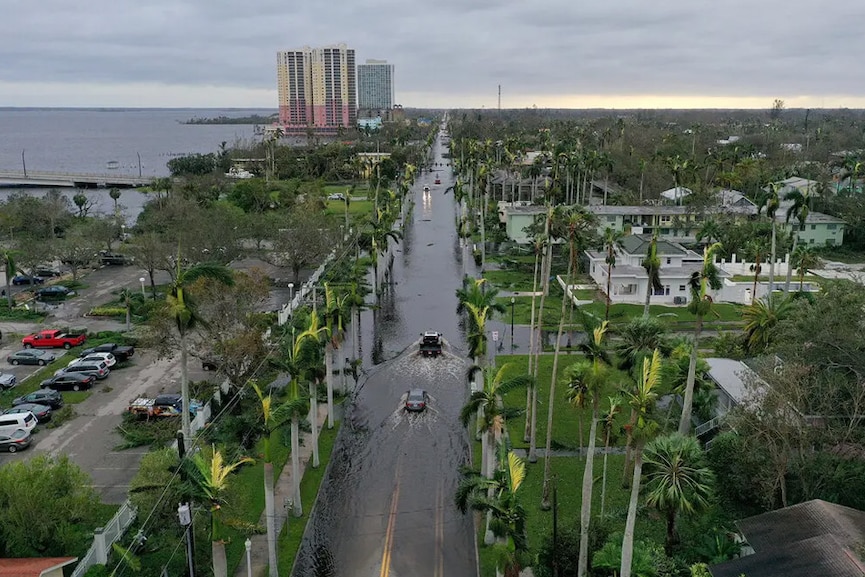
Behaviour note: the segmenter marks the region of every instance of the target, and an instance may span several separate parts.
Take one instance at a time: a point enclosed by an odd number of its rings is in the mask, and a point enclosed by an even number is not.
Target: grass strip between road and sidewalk
[[[311,463],[307,463],[301,482],[301,497],[304,504],[304,514],[298,518],[289,515],[287,526],[283,528],[278,541],[279,575],[290,575],[295,558],[299,550],[308,520],[315,509],[315,504],[321,484],[327,471],[327,467],[341,426],[341,421],[338,421],[333,429],[322,428],[319,439],[320,464],[318,468],[312,468]]]

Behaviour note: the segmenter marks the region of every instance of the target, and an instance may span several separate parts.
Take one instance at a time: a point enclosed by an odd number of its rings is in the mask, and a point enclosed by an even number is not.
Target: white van
[[[9,436],[17,430],[22,429],[28,432],[32,431],[35,427],[37,423],[36,417],[30,412],[13,414],[0,415],[0,435],[5,435]]]

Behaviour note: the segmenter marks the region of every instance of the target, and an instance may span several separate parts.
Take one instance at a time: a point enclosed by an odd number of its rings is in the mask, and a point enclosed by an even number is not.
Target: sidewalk
[[[291,461],[289,457],[282,471],[277,477],[274,488],[274,498],[276,517],[276,527],[277,539],[283,528],[290,513],[283,505],[287,499],[293,499],[293,485]],[[251,547],[251,553],[252,577],[262,577],[268,575],[268,558],[267,533],[250,535]],[[309,438],[309,434],[301,433],[301,443],[299,452],[301,479],[312,457],[312,445]],[[319,432],[326,426],[327,412],[327,403],[321,403],[318,407],[318,428]],[[234,574],[235,577],[247,577],[247,563],[244,555]],[[304,515],[308,517],[313,502],[303,503]],[[263,511],[258,522],[262,527],[266,527],[266,511]],[[327,463],[323,462],[319,466],[324,467]],[[296,518],[291,517],[290,522]]]

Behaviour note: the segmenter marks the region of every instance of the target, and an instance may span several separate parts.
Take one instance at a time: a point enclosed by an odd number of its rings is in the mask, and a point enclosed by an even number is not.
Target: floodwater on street
[[[453,503],[461,466],[470,462],[469,436],[457,417],[469,394],[465,375],[469,365],[454,292],[460,287],[463,269],[455,226],[455,202],[447,187],[454,183],[450,170],[442,164],[437,174],[421,173],[413,189],[415,204],[402,241],[397,245],[391,283],[377,309],[365,311],[360,325],[364,372],[332,456],[330,475],[326,478],[295,567],[295,575],[338,577],[409,577],[417,575],[468,577],[477,575],[473,517],[460,513]],[[445,353],[437,358],[421,358],[416,347],[421,331],[438,330],[446,341]],[[409,388],[425,388],[431,398],[425,411],[407,414],[402,405]],[[441,143],[434,146],[434,162],[444,163]]]

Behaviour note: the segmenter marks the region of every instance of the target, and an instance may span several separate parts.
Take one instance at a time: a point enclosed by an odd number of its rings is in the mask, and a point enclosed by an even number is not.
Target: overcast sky
[[[396,101],[407,107],[496,107],[497,85],[502,85],[502,107],[733,107],[768,108],[775,97],[784,99],[788,107],[865,107],[865,79],[861,62],[865,49],[865,2],[861,0],[591,0],[345,0],[325,1],[253,0],[0,0],[0,106],[83,106],[276,107],[276,51],[345,43],[356,50],[358,64],[369,58],[386,59],[396,65]]]

